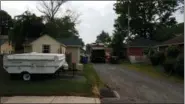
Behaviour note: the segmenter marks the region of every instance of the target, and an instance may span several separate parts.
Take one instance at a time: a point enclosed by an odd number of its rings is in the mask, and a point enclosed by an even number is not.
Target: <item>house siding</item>
[[[33,52],[37,52],[42,53],[43,51],[42,50],[42,46],[45,45],[50,45],[50,53],[61,53],[60,50],[60,49],[64,48],[62,49],[66,48],[63,46],[58,42],[50,37],[46,35],[38,39],[32,43],[31,42],[32,48],[31,52],[32,51]]]
[[[143,54],[143,48],[133,47],[129,47],[131,48],[128,48],[127,54],[130,55],[138,56],[142,56]]]
[[[77,63],[81,62],[80,61],[80,48],[78,47],[72,47],[68,46],[66,50],[67,53],[71,53],[72,55],[72,62]]]
[[[129,47],[131,48],[127,48],[127,56],[131,63],[147,62],[149,62],[149,61],[146,55],[143,54],[144,48],[140,47]]]
[[[14,49],[11,44],[10,45],[8,41],[6,42],[0,46],[0,50],[1,54],[9,54],[13,52],[14,50]]]

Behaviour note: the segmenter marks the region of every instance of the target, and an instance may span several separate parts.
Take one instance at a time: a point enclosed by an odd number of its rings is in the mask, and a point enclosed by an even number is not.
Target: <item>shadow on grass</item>
[[[6,70],[0,69],[0,96],[40,96],[71,96],[93,96],[91,85],[88,84],[86,80],[83,80],[86,78],[83,76],[79,77],[75,76],[76,77],[68,76],[57,77],[55,76],[35,76],[32,81],[23,81],[18,77],[13,80],[12,81],[9,77],[9,74],[4,71]]]

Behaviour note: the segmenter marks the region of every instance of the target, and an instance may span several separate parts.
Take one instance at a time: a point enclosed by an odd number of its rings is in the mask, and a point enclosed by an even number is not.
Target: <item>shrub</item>
[[[176,58],[180,52],[180,49],[176,46],[169,46],[167,49],[167,57],[169,57]]]
[[[182,77],[184,77],[184,54],[183,53],[181,54],[176,58],[175,69],[175,73],[178,75]]]
[[[150,59],[153,65],[163,64],[163,63],[165,59],[165,57],[164,52],[155,52],[154,54],[150,56]]]
[[[154,54],[155,52],[156,51],[152,48],[147,48],[145,49],[144,49],[143,53],[148,56],[150,56]]]
[[[171,74],[175,71],[174,70],[175,65],[174,64],[176,60],[173,58],[167,58],[164,63],[163,65],[165,72],[169,73],[170,74]]]
[[[159,64],[163,64],[163,63],[165,60],[165,56],[164,52],[157,52],[156,55],[157,55]]]
[[[155,55],[151,55],[150,58],[152,65],[156,66],[157,65],[159,64],[158,57],[158,56],[154,54]]]

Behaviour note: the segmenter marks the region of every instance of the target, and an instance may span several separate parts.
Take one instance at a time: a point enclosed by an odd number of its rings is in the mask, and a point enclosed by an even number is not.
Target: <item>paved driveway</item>
[[[165,80],[159,79],[155,79],[138,72],[124,68],[118,65],[106,64],[95,64],[93,65],[95,69],[100,76],[102,80],[106,83],[112,88],[117,91],[120,96],[120,99],[118,100],[108,100],[103,99],[102,102],[105,103],[111,103],[136,102],[140,102],[159,103],[183,103],[184,101],[184,88],[183,84],[178,84],[170,82]]]

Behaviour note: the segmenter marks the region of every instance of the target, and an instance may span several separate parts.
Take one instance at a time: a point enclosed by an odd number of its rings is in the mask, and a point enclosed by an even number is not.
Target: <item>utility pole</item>
[[[130,6],[130,0],[128,0],[128,36],[130,36],[130,9],[129,4]]]

